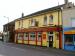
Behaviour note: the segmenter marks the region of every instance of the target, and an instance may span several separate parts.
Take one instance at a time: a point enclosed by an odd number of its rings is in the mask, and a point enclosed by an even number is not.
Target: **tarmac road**
[[[6,44],[0,43],[0,56],[75,56],[75,54],[73,52],[72,54],[68,53],[66,54],[64,51],[63,53],[60,51],[53,49],[50,50],[42,48],[41,50],[41,48],[37,48],[33,47],[31,48],[27,46],[20,45],[12,44]],[[47,52],[47,50],[48,50],[48,51]]]

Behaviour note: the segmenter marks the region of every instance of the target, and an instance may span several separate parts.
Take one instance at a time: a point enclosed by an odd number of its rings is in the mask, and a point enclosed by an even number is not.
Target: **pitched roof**
[[[15,21],[11,21],[11,22],[5,24],[2,26],[7,26],[8,24],[11,25],[15,25]]]
[[[57,6],[46,9],[33,13],[25,16],[23,18],[32,16],[43,13],[50,11],[61,10],[61,6],[62,7],[66,4],[62,4],[62,5]],[[19,18],[15,20],[21,19],[22,18]]]

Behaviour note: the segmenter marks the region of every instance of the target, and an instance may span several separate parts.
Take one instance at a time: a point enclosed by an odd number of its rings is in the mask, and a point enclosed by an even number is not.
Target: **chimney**
[[[21,17],[23,18],[24,17],[24,13],[22,13]]]
[[[64,0],[65,4],[68,4],[69,1],[68,0]]]

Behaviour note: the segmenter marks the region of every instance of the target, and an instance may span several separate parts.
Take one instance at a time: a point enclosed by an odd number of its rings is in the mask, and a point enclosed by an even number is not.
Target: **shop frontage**
[[[61,30],[61,28],[33,28],[29,30],[30,29],[16,30],[15,39],[17,40],[15,42],[20,43],[21,44],[35,45],[36,46],[56,47],[56,48],[59,48],[59,47],[57,47],[57,46],[61,46],[58,44],[61,43],[60,41],[59,42],[56,42],[57,40],[56,39],[56,37],[59,38],[58,40],[62,37],[59,35],[58,34],[56,35],[56,32],[58,32],[58,30]],[[56,43],[57,43],[57,46],[56,46]],[[62,44],[61,45],[62,45]],[[61,48],[62,48],[62,47]]]
[[[64,32],[64,49],[67,50],[75,51],[75,30],[74,29],[72,30],[68,29],[70,30]]]

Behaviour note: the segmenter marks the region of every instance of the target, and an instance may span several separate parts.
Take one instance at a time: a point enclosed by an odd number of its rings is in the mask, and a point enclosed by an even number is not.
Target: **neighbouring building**
[[[3,34],[4,33],[0,32],[0,40],[3,41]]]
[[[75,51],[75,7],[71,7],[67,9],[63,9],[62,13],[63,17],[63,49],[67,50],[71,50]]]
[[[8,23],[4,25],[3,26],[3,41],[6,42],[14,42],[15,38],[15,30],[14,32],[15,28],[15,21],[13,21]]]

